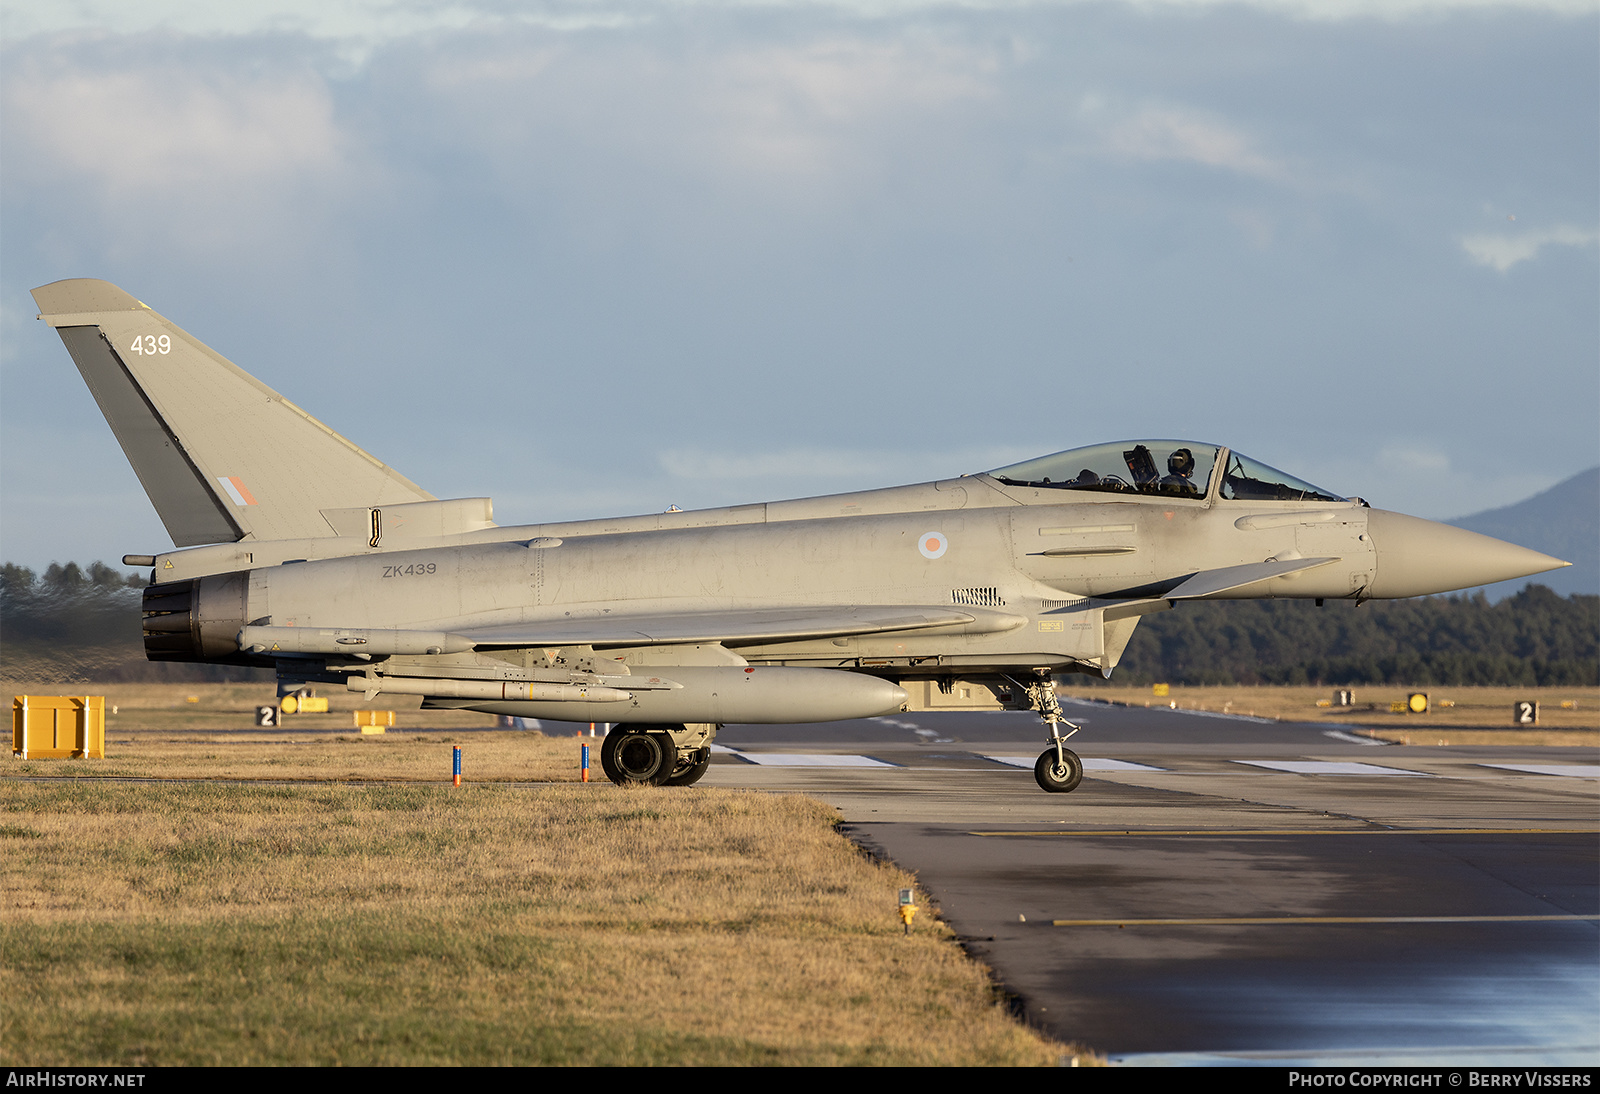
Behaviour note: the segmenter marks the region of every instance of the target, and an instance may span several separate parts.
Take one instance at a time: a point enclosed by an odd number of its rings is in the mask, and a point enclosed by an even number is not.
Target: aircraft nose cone
[[[1375,551],[1375,577],[1366,595],[1376,598],[1403,598],[1458,590],[1562,568],[1572,564],[1517,545],[1439,523],[1392,512],[1374,509],[1368,515],[1368,529]]]

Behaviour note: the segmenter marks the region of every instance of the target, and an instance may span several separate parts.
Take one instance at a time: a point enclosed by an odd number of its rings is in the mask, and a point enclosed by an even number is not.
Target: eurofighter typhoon
[[[923,710],[1036,710],[1049,740],[1034,769],[1044,791],[1072,791],[1083,773],[1053,688],[1060,673],[1111,674],[1141,617],[1202,598],[1403,599],[1544,572],[1568,563],[1496,539],[1380,509],[1312,485],[1216,443],[1150,439],[1091,445],[960,478],[844,494],[694,511],[499,528],[488,498],[439,499],[353,444],[113,284],[73,278],[32,290],[43,319],[58,331],[170,534],[176,549],[122,560],[154,571],[143,597],[143,639],[149,659],[273,667],[283,688],[313,681],[377,697],[422,696],[422,705],[555,720],[616,722],[602,749],[602,767],[613,782],[688,786],[704,774],[720,724],[818,722]]]

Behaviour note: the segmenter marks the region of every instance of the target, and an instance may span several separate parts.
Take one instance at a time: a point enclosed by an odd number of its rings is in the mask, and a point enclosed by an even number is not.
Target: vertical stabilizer
[[[428,501],[433,496],[338,434],[116,286],[101,280],[72,278],[32,290],[43,320],[57,329],[177,547],[245,539],[268,540],[324,537],[337,534],[320,512]]]

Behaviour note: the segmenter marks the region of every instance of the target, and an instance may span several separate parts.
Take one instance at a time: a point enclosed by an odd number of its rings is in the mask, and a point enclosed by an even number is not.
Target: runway
[[[1038,791],[1030,769],[1044,742],[1038,721],[1025,714],[923,714],[813,726],[727,726],[703,785],[804,791],[839,807],[853,839],[915,873],[972,952],[988,963],[1031,1023],[1129,1064],[1200,1063],[1596,1065],[1600,1049],[1600,755],[1590,749],[1378,746],[1334,728],[1077,703],[1066,714],[1085,728],[1071,743],[1087,766],[1080,789],[1062,796]]]

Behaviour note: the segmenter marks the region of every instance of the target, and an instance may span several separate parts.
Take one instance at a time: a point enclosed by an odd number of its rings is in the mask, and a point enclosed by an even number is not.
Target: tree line
[[[1600,685],[1600,596],[1559,596],[1544,586],[1534,585],[1493,605],[1481,594],[1370,602],[1329,601],[1322,607],[1300,600],[1204,601],[1143,617],[1114,676],[1115,683],[1237,684],[1587,686]],[[147,579],[98,562],[53,564],[42,574],[7,562],[0,569],[0,659],[9,678],[108,680],[243,680],[261,678],[261,670],[145,661],[140,630],[140,592]]]
[[[98,560],[84,567],[74,562],[52,563],[42,574],[9,562],[0,567],[0,670],[9,680],[59,683],[167,681],[180,682],[219,682],[271,680],[269,671],[232,667],[146,661],[141,634],[141,593],[148,580],[144,575],[123,572]]]
[[[1577,595],[1562,598],[1544,586],[1535,585],[1493,604],[1483,594],[1442,596],[1393,601],[1327,601],[1322,608],[1303,600],[1194,601],[1142,619],[1116,672],[1117,683],[1248,684],[1569,686],[1600,685],[1600,597]]]

